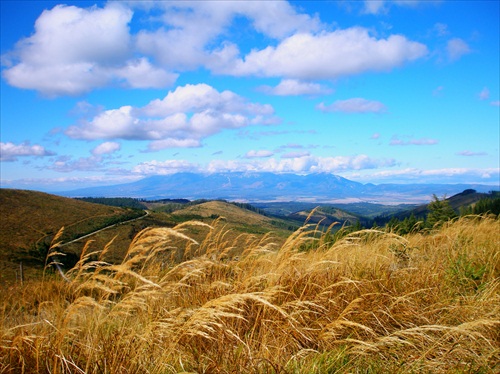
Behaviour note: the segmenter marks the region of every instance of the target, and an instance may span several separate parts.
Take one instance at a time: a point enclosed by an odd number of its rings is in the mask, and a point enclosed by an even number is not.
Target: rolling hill
[[[190,206],[176,211],[172,213],[172,218],[179,218],[183,220],[191,219],[204,221],[208,223],[219,218],[225,226],[237,232],[241,232],[257,234],[263,234],[271,232],[280,237],[284,237],[289,236],[290,232],[300,227],[303,222],[298,222],[288,217],[272,217],[263,215],[256,212],[225,201],[216,200]]]
[[[324,207],[319,207],[313,210],[302,210],[288,215],[287,217],[293,219],[303,222],[308,221],[306,222],[314,224],[318,223],[325,226],[329,226],[335,223],[341,226],[345,224],[349,225],[353,225],[359,222],[364,225],[368,225],[368,220],[363,217],[359,216],[337,208],[329,206],[322,206]]]
[[[65,242],[111,224],[129,219],[143,214],[143,213],[126,209],[85,202],[35,191],[0,189],[0,269],[2,278],[12,278],[22,260],[26,265],[37,264],[39,268],[44,260],[40,258],[36,258],[50,243],[55,234],[64,226],[65,230],[61,240]]]
[[[60,240],[64,245],[63,251],[68,256],[64,260],[77,257],[87,241],[91,240],[91,250],[101,249],[113,239],[105,261],[113,262],[122,260],[135,234],[148,227],[172,227],[177,224],[191,220],[201,221],[210,225],[219,218],[219,223],[231,232],[227,235],[228,239],[235,238],[243,232],[260,235],[273,231],[278,238],[284,238],[299,225],[284,219],[264,216],[250,210],[222,201],[195,202],[170,214],[160,211],[161,204],[151,204],[153,209],[139,220],[128,221],[132,218],[143,216],[143,211],[104,205],[105,200],[99,204],[33,191],[6,189],[0,189],[0,275],[2,281],[16,280],[22,261],[25,278],[37,277],[43,268],[46,252],[53,238],[62,226],[65,231]],[[204,230],[188,226],[189,234],[195,237],[205,235]],[[72,243],[66,244],[72,240],[93,232],[103,227],[107,229]]]

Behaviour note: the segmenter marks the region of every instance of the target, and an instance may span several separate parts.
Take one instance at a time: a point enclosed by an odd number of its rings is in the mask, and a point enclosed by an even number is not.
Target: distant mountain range
[[[208,174],[184,173],[148,177],[135,182],[109,186],[85,188],[56,193],[60,195],[70,197],[129,197],[149,199],[180,198],[191,199],[224,199],[232,201],[246,201],[250,202],[269,201],[345,202],[356,202],[360,201],[389,204],[398,203],[419,203],[431,201],[433,193],[440,197],[445,195],[450,196],[461,192],[467,189],[474,189],[481,193],[500,189],[496,186],[475,184],[382,184],[378,185],[355,182],[336,175],[323,173],[304,175],[290,174],[229,172]]]

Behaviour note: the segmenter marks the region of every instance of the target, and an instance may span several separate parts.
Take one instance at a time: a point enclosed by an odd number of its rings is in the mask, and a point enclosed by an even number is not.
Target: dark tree
[[[441,201],[436,195],[433,195],[433,202],[429,203],[428,208],[429,212],[427,216],[427,227],[434,227],[436,224],[439,225],[457,216],[455,212],[451,206],[450,206],[448,201],[444,197]]]

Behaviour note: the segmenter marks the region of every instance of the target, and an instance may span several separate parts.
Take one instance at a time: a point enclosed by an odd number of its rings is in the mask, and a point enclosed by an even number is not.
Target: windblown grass
[[[270,235],[259,237],[241,235],[231,241],[218,220],[211,226],[195,222],[185,223],[173,228],[146,229],[137,235],[120,265],[106,262],[106,250],[92,251],[89,243],[74,268],[66,274],[69,283],[55,276],[2,290],[1,318],[0,373],[175,373],[179,372],[222,373],[453,373],[461,372],[492,373],[500,371],[500,249],[499,221],[490,217],[465,217],[429,234],[415,234],[402,237],[383,230],[361,230],[334,241],[314,227],[304,227],[293,234],[278,249]],[[190,225],[207,232],[205,239],[199,243],[188,236]]]

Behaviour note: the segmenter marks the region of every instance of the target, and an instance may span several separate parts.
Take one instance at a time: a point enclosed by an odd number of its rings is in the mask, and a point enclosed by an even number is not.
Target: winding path
[[[120,222],[110,225],[85,235],[77,238],[66,243],[58,245],[60,246],[58,247],[63,247],[93,235],[97,233],[122,224],[131,222],[142,219],[148,216],[151,213],[147,210],[144,210],[145,214],[143,216]]]
[[[124,221],[110,225],[80,237],[66,243],[62,244],[59,245],[59,248],[63,247],[95,234],[99,232],[103,231],[112,227],[126,223],[132,222],[137,220],[142,219],[150,214],[148,210],[144,210],[145,214],[143,216]],[[59,262],[55,261],[54,263],[57,269],[57,270],[61,276],[66,282],[70,282],[70,279],[65,275],[64,271],[60,265]]]

